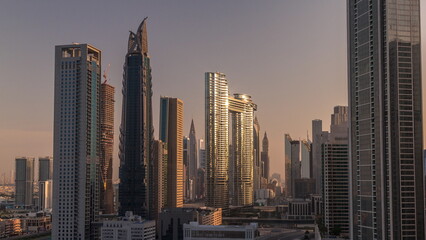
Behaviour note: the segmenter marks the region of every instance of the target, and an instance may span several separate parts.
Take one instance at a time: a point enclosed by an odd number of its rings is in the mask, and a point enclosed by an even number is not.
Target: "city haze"
[[[103,72],[110,63],[108,82],[116,88],[114,180],[118,177],[118,147],[119,126],[121,122],[122,82],[123,67],[129,29],[135,31],[142,19],[148,15],[149,48],[153,79],[153,104],[155,138],[158,138],[158,121],[160,96],[178,97],[184,101],[184,134],[188,136],[192,117],[198,137],[204,137],[204,72],[211,71],[223,72],[227,75],[231,93],[248,93],[258,106],[257,116],[261,127],[261,137],[266,130],[269,138],[271,165],[270,174],[276,172],[284,174],[284,133],[290,133],[293,139],[311,137],[311,119],[323,119],[323,129],[328,129],[333,106],[347,104],[346,0],[246,1],[189,1],[128,1],[124,4],[117,1],[12,1],[0,3],[0,89],[0,155],[1,173],[13,170],[16,156],[53,156],[53,120],[54,46],[73,42],[88,43],[102,50]],[[422,14],[426,14],[426,6],[422,4]],[[424,26],[422,44],[426,42]],[[423,27],[426,21],[422,19]]]

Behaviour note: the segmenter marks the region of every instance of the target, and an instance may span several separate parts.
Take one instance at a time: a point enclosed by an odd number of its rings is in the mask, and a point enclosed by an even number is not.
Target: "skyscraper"
[[[323,143],[322,138],[322,120],[316,119],[312,121],[312,170],[313,168],[312,174],[312,178],[315,179],[316,187],[315,192],[320,194],[321,190],[321,172],[317,170],[320,169],[321,165],[321,144]]]
[[[322,184],[323,188],[322,192],[324,208],[324,223],[330,235],[340,229],[342,236],[349,237],[349,229],[350,211],[349,207],[350,203],[349,197],[350,193],[349,176],[350,176],[349,169],[349,151],[348,132],[348,107],[344,106],[336,106],[331,117],[331,121],[330,132],[322,145]]]
[[[253,125],[253,187],[254,191],[261,188],[261,179],[263,176],[261,160],[260,141],[260,125],[258,120],[256,116]]]
[[[183,101],[177,98],[161,97],[160,102],[160,122],[159,126],[160,130],[160,140],[167,144],[168,163],[167,172],[168,177],[167,180],[167,207],[183,207],[184,182],[183,173],[183,137]]]
[[[190,186],[190,192],[193,194],[190,194],[190,200],[195,200],[195,190],[197,178],[198,163],[197,142],[195,128],[193,120],[192,119],[191,124],[189,136],[189,144],[188,165],[188,176],[189,178],[192,182]]]
[[[51,157],[39,157],[39,171],[38,180],[41,181],[51,180],[53,177],[53,158]]]
[[[229,142],[228,137],[229,130],[228,127],[229,116],[228,107],[229,102],[228,97],[228,83],[225,74],[216,72],[205,72],[205,112],[206,161],[207,159],[206,174],[207,185],[206,194],[206,205],[209,207],[229,209],[228,181]]]
[[[153,173],[152,177],[153,183],[153,189],[150,190],[154,193],[150,195],[153,197],[150,201],[151,206],[150,207],[150,216],[158,222],[160,211],[166,206],[167,202],[167,163],[168,159],[167,152],[167,145],[160,140],[155,140],[154,142],[153,157],[154,155],[153,165],[154,163],[153,169]]]
[[[110,85],[106,81],[101,84],[100,115],[101,121],[101,140],[100,163],[101,173],[100,200],[101,198],[100,210],[105,214],[110,214],[114,213],[114,201],[113,203],[114,194],[112,180],[112,174],[113,156],[114,134],[114,87]]]
[[[183,138],[183,186],[184,198],[184,202],[185,202],[189,201],[191,193],[190,190],[190,181],[191,183],[189,176],[189,159],[190,145],[190,141],[189,137],[185,136]]]
[[[264,137],[262,141],[262,147],[261,160],[264,164],[264,170],[262,174],[262,177],[269,179],[270,164],[269,153],[269,141],[267,135],[267,134],[265,131]]]
[[[424,222],[424,187],[422,161],[423,138],[422,121],[420,30],[420,0],[361,0],[348,0],[348,63],[350,123],[350,149],[352,177],[352,201],[351,232],[353,239],[425,239]]]
[[[292,186],[292,162],[291,155],[292,155],[291,151],[292,147],[291,145],[292,139],[289,134],[285,134],[284,137],[284,161],[285,167],[284,165],[285,175],[285,192],[286,197],[288,197],[292,196],[293,189]]]
[[[15,169],[16,173],[15,180],[15,205],[22,207],[29,207],[33,205],[34,179],[34,163],[35,159],[32,157],[17,157],[15,160]]]
[[[128,51],[125,58],[123,81],[123,97],[122,118],[120,130],[120,168],[119,203],[120,201],[119,215],[124,216],[126,211],[131,211],[136,215],[142,216],[144,218],[148,218],[149,196],[149,175],[152,157],[153,140],[152,101],[152,82],[151,75],[150,58],[148,54],[147,23],[147,18],[145,18],[140,25],[136,33],[130,32],[128,43]]]
[[[55,90],[54,123],[53,206],[52,239],[91,239],[96,237],[97,233],[94,224],[98,219],[99,209],[99,178],[100,170],[99,166],[100,154],[100,96],[101,74],[101,50],[87,44],[74,44],[70,45],[55,46]]]
[[[311,145],[309,141],[302,140],[304,141],[300,141],[300,162],[301,178],[311,178],[311,168],[312,170],[311,163]]]
[[[42,211],[47,209],[51,209],[52,207],[52,189],[53,167],[53,158],[51,157],[39,157],[39,162],[38,195],[38,209]]]
[[[199,167],[205,169],[206,169],[206,151],[204,139],[199,139],[198,149],[199,159]]]
[[[233,172],[231,181],[233,181],[233,199],[232,204],[235,206],[239,206],[252,205],[254,196],[253,181],[253,155],[254,151],[253,146],[254,112],[257,108],[256,104],[252,101],[251,96],[244,94],[234,94],[234,97],[229,97],[229,105],[228,105],[231,117],[232,127],[232,140]]]

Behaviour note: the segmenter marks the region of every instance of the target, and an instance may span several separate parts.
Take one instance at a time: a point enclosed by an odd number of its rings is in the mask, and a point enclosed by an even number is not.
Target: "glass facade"
[[[122,118],[120,132],[120,168],[119,203],[120,201],[119,215],[124,216],[126,211],[131,211],[136,215],[148,218],[149,195],[149,168],[152,157],[153,141],[152,102],[152,88],[150,59],[148,55],[148,50],[146,26],[146,19],[144,19],[138,29],[137,33],[130,32],[128,50],[125,60],[123,82],[123,97]]]
[[[352,231],[353,239],[424,239],[424,205],[423,168],[417,167],[422,165],[422,150],[423,146],[422,131],[420,44],[420,15],[419,0],[363,0],[359,1],[351,0],[348,2],[349,66],[349,82],[352,173]]]
[[[228,137],[229,131],[228,126],[229,116],[228,107],[229,103],[228,98],[229,93],[228,88],[228,82],[224,73],[219,73],[207,72],[205,75],[205,118],[206,124],[205,128],[206,144],[206,178],[207,182],[206,197],[206,206],[216,208],[229,209],[228,169],[229,165],[229,142]]]

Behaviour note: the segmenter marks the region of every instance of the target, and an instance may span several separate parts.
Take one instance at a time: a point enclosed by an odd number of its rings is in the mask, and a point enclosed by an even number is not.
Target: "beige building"
[[[167,202],[167,164],[168,160],[167,149],[167,145],[160,140],[154,140],[154,148],[153,152],[154,156],[152,178],[153,183],[152,186],[152,192],[154,193],[150,195],[154,198],[150,200],[151,207],[150,208],[152,219],[158,220],[160,211],[166,206]]]
[[[183,207],[183,148],[183,105],[184,107],[183,101],[177,98],[165,97],[161,97],[160,104],[160,140],[167,144],[167,152],[168,156],[167,169],[167,207]]]
[[[237,206],[252,205],[254,196],[253,182],[254,178],[253,175],[253,165],[254,151],[253,142],[254,112],[257,108],[256,104],[253,103],[250,96],[246,94],[234,94],[234,97],[229,97],[229,109],[232,125],[231,129],[232,133],[232,165],[233,173],[231,174],[233,183],[232,196],[232,204]]]
[[[100,98],[101,102],[100,108],[101,130],[101,140],[100,163],[101,172],[100,201],[100,210],[105,214],[110,214],[114,213],[114,203],[113,198],[114,196],[112,180],[113,147],[114,143],[114,102],[115,104],[114,96],[115,88],[107,83],[105,82],[101,84]]]

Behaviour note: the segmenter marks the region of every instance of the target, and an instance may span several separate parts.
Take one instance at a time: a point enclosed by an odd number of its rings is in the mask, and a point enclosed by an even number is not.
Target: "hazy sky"
[[[270,143],[271,171],[284,174],[283,133],[290,133],[293,138],[306,138],[308,130],[311,136],[311,119],[322,119],[324,128],[328,129],[333,105],[347,105],[346,46],[346,0],[244,0],[116,1],[0,1],[0,174],[14,169],[14,156],[39,156],[52,155],[53,121],[54,46],[74,42],[89,43],[102,50],[104,68],[110,63],[110,83],[116,87],[116,122],[114,176],[118,176],[118,127],[121,119],[122,83],[123,66],[129,30],[135,31],[144,17],[148,16],[148,35],[153,77],[155,134],[158,139],[159,95],[171,96],[181,98],[185,105],[185,135],[189,134],[190,121],[193,117],[198,138],[204,137],[204,71],[218,71],[227,74],[231,93],[246,93],[251,95],[258,108],[257,114],[261,127],[261,132],[267,131]],[[426,31],[423,26],[423,47],[426,41]],[[426,8],[423,3],[422,14],[426,17]]]

